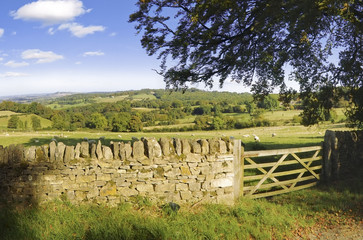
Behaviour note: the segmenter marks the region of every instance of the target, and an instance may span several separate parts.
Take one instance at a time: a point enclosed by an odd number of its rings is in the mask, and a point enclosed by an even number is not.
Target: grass
[[[363,184],[362,177],[358,173],[357,177],[341,183],[337,183],[333,187],[323,186],[282,195],[267,199],[250,200],[241,198],[234,206],[228,206],[212,204],[196,205],[182,205],[178,213],[165,206],[152,204],[146,199],[142,199],[133,203],[124,203],[115,207],[92,205],[72,205],[65,200],[59,200],[39,206],[32,206],[24,208],[5,206],[0,207],[0,239],[157,239],[291,239],[299,235],[309,233],[310,229],[317,225],[322,228],[342,224],[354,224],[362,221]]]
[[[54,131],[22,132],[3,130],[0,134],[0,145],[7,146],[11,144],[24,144],[25,146],[40,145],[49,143],[53,137],[67,145],[76,145],[76,143],[81,142],[83,138],[93,139],[97,140],[104,135],[105,139],[102,143],[108,145],[110,141],[131,141],[133,136],[139,138],[144,137],[154,137],[158,139],[162,137],[166,137],[171,138],[175,137],[180,138],[207,139],[219,137],[233,137],[236,139],[242,139],[246,146],[246,150],[277,149],[295,147],[312,146],[321,144],[324,138],[324,133],[326,129],[343,130],[350,130],[344,127],[344,124],[328,124],[313,127],[295,126],[286,126],[264,127],[235,130],[179,132],[155,133],[145,133],[141,132],[133,133],[129,132],[119,133],[96,131],[80,131],[70,132]],[[261,141],[260,143],[255,143],[252,133],[258,135]],[[276,136],[272,137],[273,132]],[[244,135],[250,135],[247,137]]]
[[[115,207],[88,204],[78,206],[70,204],[66,199],[50,202],[40,206],[30,206],[23,208],[0,204],[0,239],[291,239],[297,236],[304,238],[314,226],[322,228],[339,224],[354,224],[362,221],[363,184],[362,169],[357,169],[357,174],[353,174],[348,180],[327,186],[322,185],[314,188],[264,199],[253,200],[242,198],[233,206],[228,206],[211,204],[199,205],[183,205],[177,214],[166,207],[150,203],[147,199],[140,199],[134,203],[124,203]],[[10,132],[8,137],[3,132],[0,138],[0,145],[6,145],[21,143],[27,146],[49,143],[51,138],[55,137],[67,145],[74,145],[85,137],[96,140],[102,136],[106,136],[105,145],[110,141],[130,141],[132,137],[154,137],[209,138],[231,136],[242,140],[246,145],[246,150],[270,149],[316,145],[322,142],[325,129],[346,130],[342,124],[329,124],[312,127],[294,126],[266,127],[224,131],[207,131],[176,133],[121,133],[99,132],[67,132],[51,131],[29,132]],[[258,135],[262,143],[254,143],[252,134]],[[274,138],[271,133],[277,133]],[[245,138],[246,133],[251,136]]]
[[[8,129],[7,128],[8,122],[12,114],[13,115],[17,115],[19,118],[23,123],[27,122],[28,124],[28,129],[31,129],[31,117],[37,115],[31,114],[22,114],[16,113],[9,111],[0,111],[0,130],[3,129],[1,130],[13,131]],[[52,124],[52,122],[51,121],[41,117],[37,116],[40,119],[41,123],[41,127],[44,128],[50,127]]]
[[[153,95],[149,94],[138,94],[130,96],[128,95],[115,96],[99,97],[95,97],[87,100],[90,100],[86,102],[84,100],[80,99],[76,100],[71,104],[61,104],[57,103],[47,104],[46,106],[51,108],[54,109],[65,109],[75,107],[79,107],[86,106],[94,103],[91,102],[100,103],[114,103],[120,101],[128,100],[130,97],[130,100],[136,101],[145,100],[145,99],[150,100],[156,99],[157,98]]]
[[[154,100],[157,98],[154,95],[150,94],[137,94],[135,95],[134,95],[131,97],[133,101],[134,100]]]
[[[40,207],[35,207],[23,210],[18,210],[6,208],[2,209],[0,213],[1,217],[0,224],[1,231],[0,235],[1,239],[247,239],[251,238],[258,239],[282,239],[286,236],[290,236],[295,228],[300,214],[296,211],[291,212],[291,206],[284,206],[272,203],[265,200],[241,200],[236,206],[230,207],[219,205],[204,205],[196,209],[184,205],[178,213],[169,214],[162,208],[155,205],[149,206],[133,206],[129,204],[125,204],[112,208],[104,206],[89,205],[75,206],[59,201],[49,203]],[[298,226],[307,226],[312,223],[308,220],[300,222]]]
[[[94,99],[97,103],[111,103],[125,100],[128,96],[129,95],[123,95],[121,96],[104,97],[98,97]]]
[[[10,111],[0,111],[0,117],[5,117],[13,115],[19,114],[21,113],[17,113]]]

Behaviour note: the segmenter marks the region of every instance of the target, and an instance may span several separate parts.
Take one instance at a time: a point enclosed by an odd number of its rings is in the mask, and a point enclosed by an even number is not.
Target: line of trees
[[[195,127],[186,130],[214,130],[266,126],[274,124],[262,117],[263,111],[272,111],[280,109],[290,109],[294,106],[283,106],[279,101],[277,95],[270,95],[259,101],[254,101],[251,94],[242,94],[222,92],[209,92],[198,90],[187,91],[183,94],[182,92],[171,92],[163,90],[142,90],[142,95],[149,96],[154,96],[149,98],[135,100],[129,98],[122,101],[107,103],[94,103],[82,106],[76,106],[64,109],[52,109],[40,103],[33,102],[29,104],[25,104],[8,101],[4,101],[0,103],[0,110],[6,110],[21,113],[33,114],[52,121],[52,128],[60,130],[74,130],[86,128],[119,132],[124,132],[128,131],[135,132],[143,130],[144,127],[155,126],[162,126],[178,124],[180,120],[191,116],[195,117]],[[8,128],[28,129],[28,121],[23,122],[15,115],[9,119]],[[225,115],[240,114],[244,112],[248,116],[248,121],[237,120],[233,117],[228,117]],[[35,130],[41,129],[40,119],[32,117],[31,123],[31,127]],[[64,97],[59,101],[78,101],[80,97],[87,98],[87,95],[84,94],[76,97],[70,96]],[[296,108],[304,107],[297,97],[293,101]],[[132,91],[127,93],[127,97],[131,94],[136,97],[141,94],[141,91]],[[327,112],[323,120],[329,120],[331,112]],[[52,100],[52,104],[57,103],[56,100]],[[344,104],[346,101],[342,99],[341,103]],[[302,122],[305,118],[300,118]]]
[[[15,115],[13,115],[9,118],[7,127],[10,129],[28,129],[28,120],[22,121],[19,116]],[[39,117],[33,115],[32,117],[31,115],[31,128],[35,131],[39,130],[42,128],[41,123],[41,121]]]

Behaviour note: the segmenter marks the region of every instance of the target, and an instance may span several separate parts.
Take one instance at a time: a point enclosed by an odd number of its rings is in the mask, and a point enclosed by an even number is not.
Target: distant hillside
[[[22,103],[10,101],[0,101],[0,110],[26,114],[34,114],[51,121],[51,128],[59,130],[67,130],[88,129],[105,130],[117,132],[135,132],[140,131],[145,127],[156,127],[157,131],[170,131],[172,127],[181,131],[230,129],[257,126],[267,126],[273,124],[269,119],[265,119],[262,115],[264,111],[271,110],[275,111],[283,108],[279,101],[277,95],[268,96],[263,100],[253,104],[253,95],[249,93],[240,93],[209,91],[194,89],[189,89],[185,91],[171,91],[160,89],[143,89],[145,90],[100,93],[61,93],[38,96],[32,103]],[[159,126],[168,126],[165,130]],[[4,126],[9,119],[4,119]],[[23,118],[22,122],[28,121]]]
[[[66,92],[56,92],[56,93],[36,94],[17,95],[9,96],[0,96],[0,102],[3,101],[11,101],[21,103],[29,103],[37,101],[38,102],[48,101],[51,99],[53,99],[67,96],[75,94],[76,93]]]
[[[249,93],[234,93],[228,92],[206,91],[191,88],[184,92],[180,91],[176,92],[162,89],[152,89],[134,90],[115,92],[108,92],[76,93],[58,97],[56,98],[43,98],[41,103],[53,109],[64,109],[76,107],[81,107],[97,103],[115,103],[121,101],[135,102],[142,101],[164,101],[168,102],[175,101],[191,102],[216,101],[220,102],[223,101],[230,103],[231,102],[239,102],[240,104],[247,99],[252,101],[252,95]]]

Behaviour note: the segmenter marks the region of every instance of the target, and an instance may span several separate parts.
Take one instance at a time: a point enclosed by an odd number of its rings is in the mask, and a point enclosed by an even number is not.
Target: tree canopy
[[[228,80],[239,82],[251,87],[256,96],[264,96],[278,88],[284,100],[290,100],[294,90],[286,86],[286,68],[292,69],[288,78],[299,83],[301,95],[307,107],[304,112],[308,124],[317,123],[326,112],[333,106],[333,102],[343,95],[348,96],[351,103],[348,114],[353,125],[360,125],[363,121],[363,112],[362,47],[363,43],[362,30],[363,7],[361,0],[240,0],[138,0],[138,10],[130,16],[129,22],[135,22],[137,31],[142,34],[141,43],[149,55],[156,55],[162,61],[158,73],[163,75],[167,88],[187,88],[189,83],[203,83],[210,88],[217,80],[221,86]]]

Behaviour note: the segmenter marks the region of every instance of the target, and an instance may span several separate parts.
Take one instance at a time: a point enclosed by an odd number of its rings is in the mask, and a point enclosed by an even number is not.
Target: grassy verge
[[[271,203],[265,200],[241,200],[236,206],[230,207],[219,205],[204,205],[195,210],[190,206],[183,206],[177,214],[168,212],[157,206],[123,205],[112,208],[93,205],[89,206],[83,205],[79,207],[60,202],[55,202],[39,207],[22,210],[2,209],[1,214],[0,232],[1,239],[247,239],[251,238],[260,239],[269,239],[274,238],[281,239],[286,236],[290,236],[296,226],[306,226],[310,221],[297,223],[298,216],[296,211],[291,213],[290,205],[286,207]]]
[[[221,205],[183,205],[177,214],[169,208],[151,204],[147,199],[140,199],[134,204],[127,203],[114,207],[91,205],[76,206],[60,200],[40,206],[36,206],[19,209],[6,206],[0,207],[0,239],[291,239],[297,236],[304,238],[311,228],[317,225],[323,228],[340,224],[354,224],[362,221],[363,184],[362,177],[358,177],[345,182],[334,184],[334,188],[324,186],[265,199],[256,200],[240,199],[236,205],[232,207]]]

